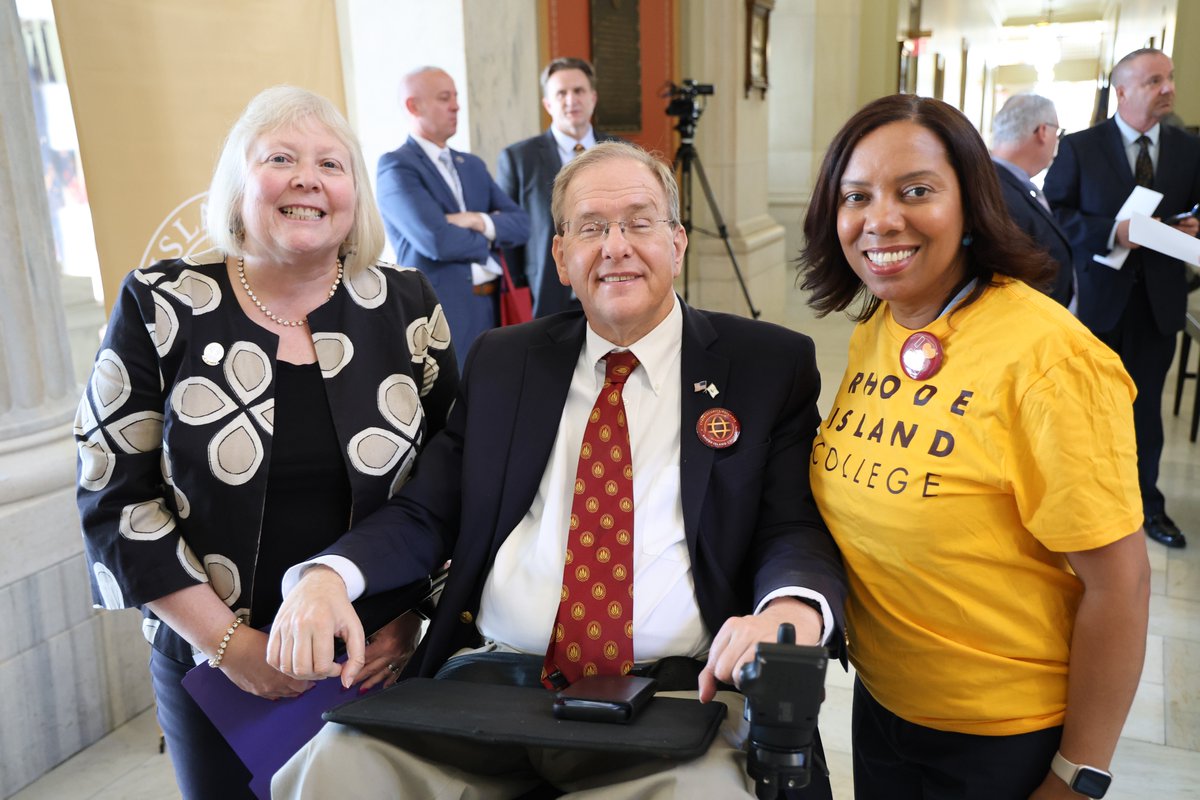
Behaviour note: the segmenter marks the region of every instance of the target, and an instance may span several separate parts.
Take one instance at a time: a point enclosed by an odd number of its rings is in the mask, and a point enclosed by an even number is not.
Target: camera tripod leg
[[[757,319],[761,316],[761,311],[755,308],[732,247],[729,237],[727,228],[712,191],[698,153],[692,151],[689,158],[684,158],[683,163],[688,182],[687,195],[688,219],[690,224],[691,188],[689,167],[693,161],[708,204],[709,209],[717,225],[718,233],[724,244],[739,284],[750,311],[752,318]]]
[[[689,142],[685,140],[677,151],[672,164],[673,172],[679,176],[679,182],[678,186],[680,195],[681,224],[690,241],[692,230],[691,158],[695,155]],[[683,262],[683,298],[686,303],[689,299],[690,277],[690,254],[685,250]]]

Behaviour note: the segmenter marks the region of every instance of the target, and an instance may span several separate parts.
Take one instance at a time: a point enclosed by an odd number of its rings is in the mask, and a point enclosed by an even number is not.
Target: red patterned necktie
[[[626,380],[639,363],[631,352],[612,352],[606,355],[606,379],[585,427],[576,476],[559,609],[543,667],[542,681],[547,688],[561,689],[587,675],[624,675],[633,667],[632,584],[634,513],[631,451],[622,392]]]

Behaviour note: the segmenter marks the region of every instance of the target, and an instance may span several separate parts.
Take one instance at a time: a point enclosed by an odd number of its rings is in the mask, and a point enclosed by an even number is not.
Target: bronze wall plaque
[[[638,0],[591,0],[590,13],[592,61],[596,71],[596,88],[599,98],[595,115],[595,127],[608,133],[639,134],[642,128],[642,103],[639,5]]]

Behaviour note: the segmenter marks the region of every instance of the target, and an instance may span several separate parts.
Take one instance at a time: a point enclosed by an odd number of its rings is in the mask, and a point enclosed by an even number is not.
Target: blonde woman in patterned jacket
[[[326,99],[294,87],[275,87],[255,96],[228,135],[210,186],[206,221],[215,249],[194,258],[160,262],[130,274],[123,283],[75,423],[80,459],[78,497],[95,602],[106,608],[142,607],[160,719],[184,798],[249,796],[250,774],[179,683],[189,669],[207,660],[246,692],[272,699],[296,696],[310,684],[288,678],[265,663],[266,634],[280,602],[280,579],[285,568],[321,550],[385,501],[405,481],[424,442],[442,427],[459,380],[448,326],[433,290],[420,272],[377,263],[385,239],[358,141],[342,115]],[[363,688],[393,680],[414,647],[417,627],[407,615],[377,631],[367,651]]]

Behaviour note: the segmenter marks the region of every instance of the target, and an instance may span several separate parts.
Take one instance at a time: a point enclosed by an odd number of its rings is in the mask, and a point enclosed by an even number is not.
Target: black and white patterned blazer
[[[131,273],[124,281],[73,427],[79,451],[78,501],[95,605],[113,609],[138,606],[199,582],[207,582],[236,614],[249,614],[272,442],[277,336],[249,319],[240,307],[220,253],[211,250],[195,258],[164,261]],[[419,449],[443,425],[459,380],[447,322],[432,287],[421,272],[380,263],[345,281],[332,298],[309,315],[309,324],[351,489],[353,523],[380,506],[408,477]],[[193,648],[145,609],[144,634],[154,647],[178,660],[191,661]]]

